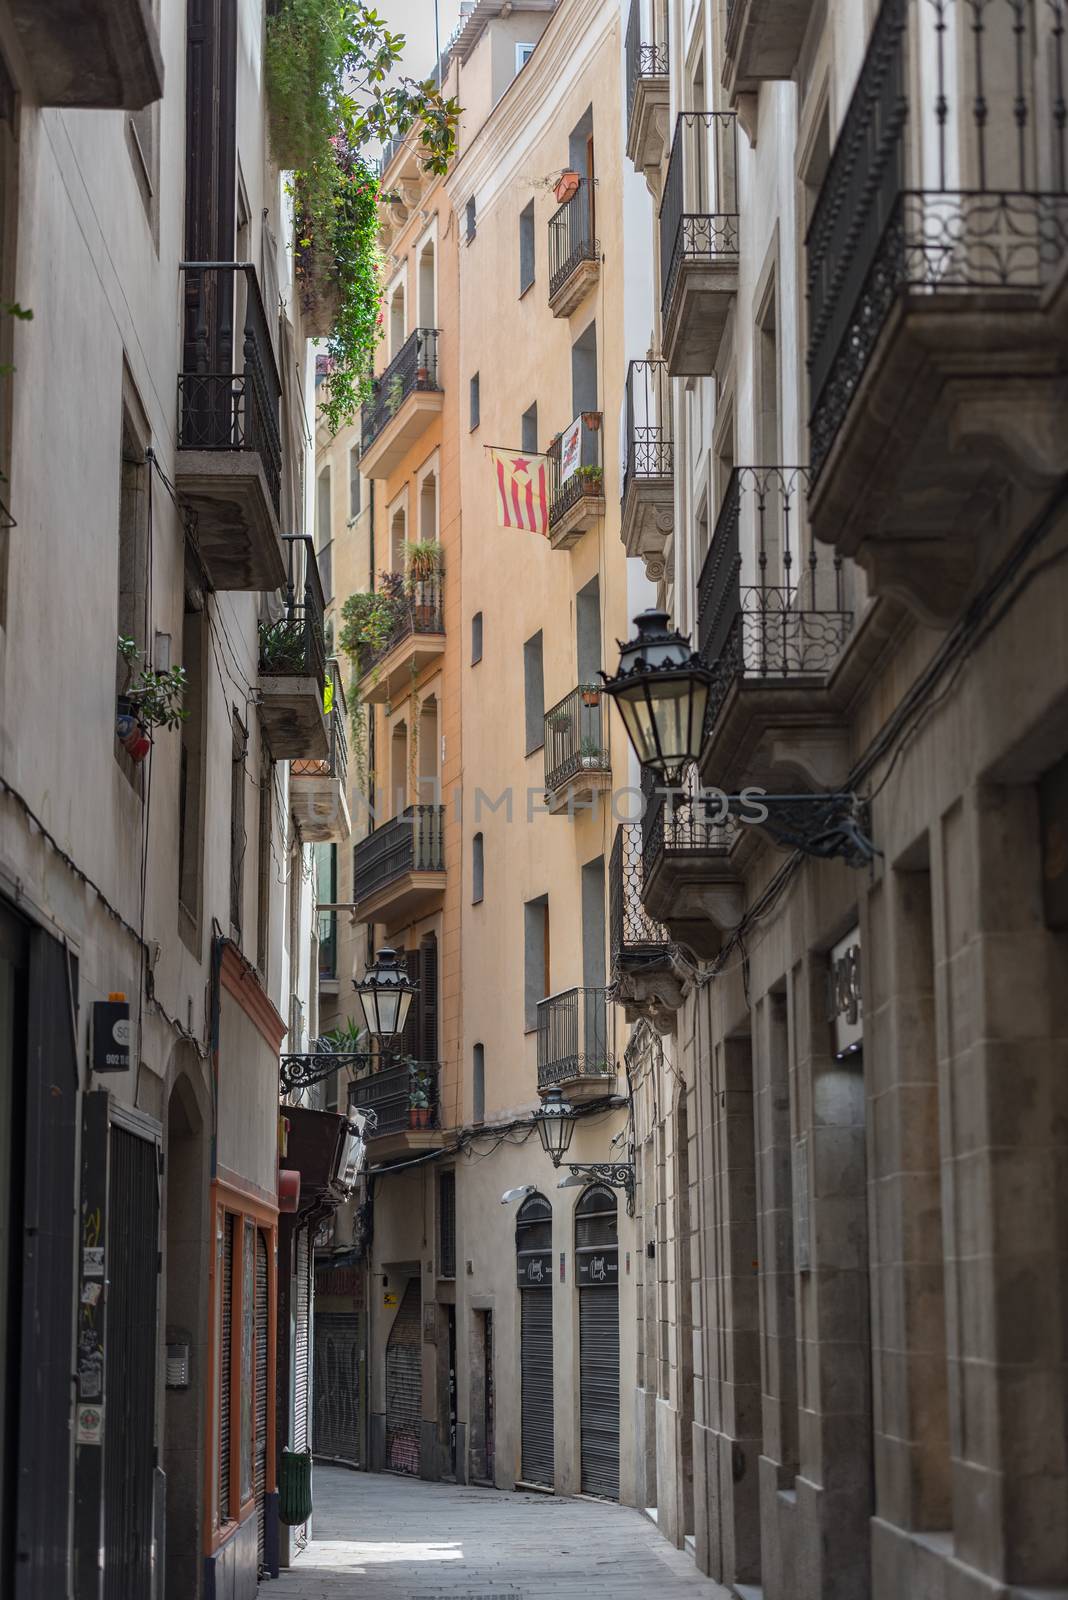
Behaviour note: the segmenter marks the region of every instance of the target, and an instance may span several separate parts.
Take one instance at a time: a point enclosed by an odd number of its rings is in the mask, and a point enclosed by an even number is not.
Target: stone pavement
[[[670,1546],[640,1512],[604,1502],[424,1483],[391,1475],[366,1474],[318,1464],[314,1468],[314,1539],[293,1568],[260,1587],[261,1600],[443,1600],[640,1600],[730,1600],[728,1592],[699,1573],[688,1556]]]

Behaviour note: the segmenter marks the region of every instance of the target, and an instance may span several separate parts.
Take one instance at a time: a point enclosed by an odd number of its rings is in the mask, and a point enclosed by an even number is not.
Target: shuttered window
[[[546,1197],[536,1193],[525,1200],[518,1213],[516,1231],[517,1271],[521,1305],[521,1471],[524,1482],[554,1487],[553,1333],[552,1300],[552,1212]]]
[[[220,1241],[219,1280],[219,1452],[218,1463],[219,1479],[218,1513],[220,1524],[231,1520],[231,1473],[232,1324],[235,1217],[225,1212],[222,1222],[222,1237]]]
[[[257,1230],[255,1269],[255,1422],[254,1489],[257,1505],[258,1556],[261,1566],[265,1555],[267,1465],[267,1421],[269,1398],[268,1369],[269,1319],[268,1245],[262,1231]]]
[[[439,1255],[438,1276],[444,1278],[456,1278],[456,1185],[454,1172],[446,1172],[439,1175],[438,1194]]]
[[[294,1360],[294,1426],[293,1449],[301,1453],[309,1448],[308,1408],[309,1384],[309,1334],[310,1288],[309,1234],[306,1228],[298,1234],[296,1253],[296,1279],[294,1299],[294,1329],[293,1338]]]

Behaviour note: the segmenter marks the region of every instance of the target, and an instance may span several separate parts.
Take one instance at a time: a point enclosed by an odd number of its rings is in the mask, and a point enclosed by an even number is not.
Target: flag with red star
[[[499,526],[537,533],[547,537],[549,520],[547,466],[547,458],[540,454],[507,451],[492,448],[490,452],[496,481],[498,521]]]

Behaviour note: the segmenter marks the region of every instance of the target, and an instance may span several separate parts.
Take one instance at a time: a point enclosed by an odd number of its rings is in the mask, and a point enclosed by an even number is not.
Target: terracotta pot
[[[600,692],[594,688],[589,690],[583,690],[582,694],[583,704],[588,707],[594,707],[598,706],[600,699]]]
[[[573,199],[577,193],[581,183],[580,175],[573,169],[565,169],[557,180],[554,191],[558,203],[562,205]]]

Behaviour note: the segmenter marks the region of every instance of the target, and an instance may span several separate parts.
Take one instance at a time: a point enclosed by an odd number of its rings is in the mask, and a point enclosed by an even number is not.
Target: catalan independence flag
[[[496,482],[498,523],[501,527],[521,530],[548,536],[548,498],[547,459],[544,455],[506,451],[491,447],[490,452]]]

